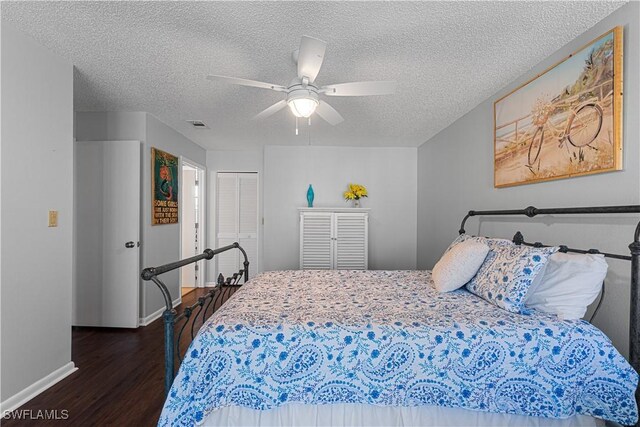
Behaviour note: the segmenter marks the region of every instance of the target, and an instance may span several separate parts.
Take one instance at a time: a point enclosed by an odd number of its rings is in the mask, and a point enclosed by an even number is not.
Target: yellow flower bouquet
[[[353,201],[355,207],[359,207],[359,201],[361,198],[368,197],[368,193],[366,187],[362,185],[358,184],[349,184],[349,189],[343,193],[343,195],[346,201]]]

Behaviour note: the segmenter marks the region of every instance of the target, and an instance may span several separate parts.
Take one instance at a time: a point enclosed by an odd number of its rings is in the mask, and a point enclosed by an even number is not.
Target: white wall
[[[462,218],[468,210],[522,208],[531,205],[538,207],[557,207],[636,204],[640,203],[640,136],[638,120],[639,115],[640,3],[634,2],[624,6],[514,82],[418,148],[418,268],[431,268],[443,251],[456,235]],[[493,188],[493,102],[537,74],[617,25],[625,25],[624,42],[624,171],[500,189]],[[511,238],[520,229],[530,241],[541,241],[551,244],[567,244],[573,247],[586,248],[596,247],[601,250],[625,254],[629,253],[627,246],[632,240],[637,216],[614,215],[606,217],[585,216],[528,219],[517,217],[513,218],[471,219],[468,223],[467,232]],[[608,335],[624,355],[628,348],[630,262],[611,260],[607,283],[607,295],[601,311],[594,323]]]
[[[143,141],[146,137],[146,119],[147,113],[143,112],[75,112],[74,134],[75,140],[124,140],[126,139]]]
[[[206,162],[206,151],[152,115],[144,112],[77,112],[75,130],[77,140],[142,140],[142,175],[141,223],[141,268],[159,265],[178,260],[180,243],[179,236],[179,224],[151,226],[151,164],[150,151],[152,146],[178,156],[183,156],[202,165]],[[164,306],[162,295],[153,283],[141,281],[141,317],[146,317]],[[162,278],[175,301],[180,295],[178,270],[164,274]]]
[[[348,207],[341,194],[347,189],[348,182],[366,185],[370,197],[363,200],[363,207],[370,208],[369,239],[369,269],[412,269],[416,267],[416,240],[417,148],[373,148],[298,146],[266,146],[264,153],[264,188],[263,192],[264,210],[263,270],[297,269],[299,265],[299,217],[297,208],[306,206],[306,196],[308,185],[312,183],[315,194],[314,207]]]
[[[58,369],[58,377],[71,371],[71,324],[73,187],[73,65],[57,57],[37,44],[30,38],[3,22],[1,28],[1,63],[2,109],[1,222],[3,251],[1,261],[1,399],[4,407],[17,404],[17,394]],[[47,210],[58,210],[58,228],[47,228]]]
[[[206,155],[207,160],[206,164],[208,172],[207,195],[207,210],[206,214],[207,222],[207,231],[208,237],[207,244],[209,248],[213,248],[217,247],[216,236],[216,176],[217,172],[258,172],[259,198],[259,218],[263,218],[263,150],[231,151],[233,150],[209,150]],[[263,237],[263,227],[260,220],[258,227],[259,242],[258,243],[258,271],[263,271],[263,252],[262,247]],[[211,284],[216,281],[214,265],[215,260],[205,263],[206,278],[206,282]],[[256,260],[249,260],[253,265]]]

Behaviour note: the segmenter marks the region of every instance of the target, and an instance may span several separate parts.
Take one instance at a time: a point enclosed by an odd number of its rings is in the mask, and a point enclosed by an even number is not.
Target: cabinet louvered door
[[[368,215],[359,213],[334,213],[335,256],[335,269],[364,270],[368,268]]]
[[[234,173],[218,172],[217,177],[217,197],[216,201],[217,223],[217,242],[216,247],[223,247],[237,241],[246,251],[250,263],[249,276],[253,277],[258,270],[258,178],[256,173]],[[239,271],[242,267],[244,259],[240,251],[234,250],[221,253],[217,257],[217,269],[216,276],[220,273],[227,277]]]
[[[300,269],[332,269],[334,256],[333,251],[332,229],[333,217],[332,213],[303,213],[300,218],[301,228],[300,257]]]

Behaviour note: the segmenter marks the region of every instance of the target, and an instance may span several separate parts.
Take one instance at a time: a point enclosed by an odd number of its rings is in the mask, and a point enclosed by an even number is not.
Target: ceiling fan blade
[[[209,75],[205,78],[212,81],[218,81],[237,85],[246,86],[279,91],[285,91],[287,90],[284,86],[268,83],[245,79],[218,75]]]
[[[396,81],[367,81],[365,82],[355,82],[329,85],[322,87],[321,92],[328,96],[360,96],[385,95],[394,94],[396,89]]]
[[[282,100],[267,108],[252,118],[252,120],[261,120],[266,118],[274,114],[287,106],[287,104],[286,100]]]
[[[315,111],[319,116],[330,124],[334,126],[344,121],[344,118],[332,107],[326,102],[320,101]]]
[[[326,42],[318,39],[307,36],[302,36],[299,50],[297,63],[298,67],[298,76],[301,80],[304,76],[308,78],[310,83],[314,82],[322,65],[326,48]]]

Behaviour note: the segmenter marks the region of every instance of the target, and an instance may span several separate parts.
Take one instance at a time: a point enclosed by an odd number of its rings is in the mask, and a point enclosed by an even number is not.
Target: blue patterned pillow
[[[524,301],[528,291],[536,275],[541,272],[550,255],[558,250],[558,247],[537,248],[521,245],[516,245],[506,240],[486,239],[486,243],[490,246],[490,251],[475,277],[466,286],[467,290],[479,296],[497,306],[513,313],[525,313]]]

